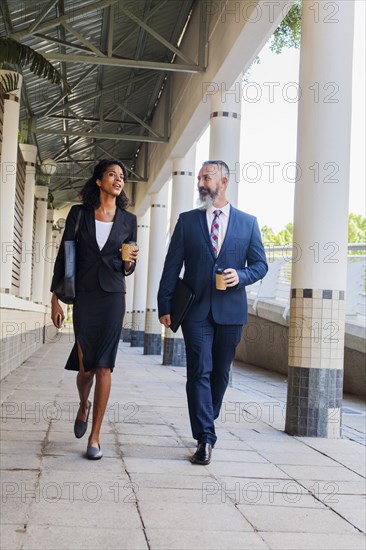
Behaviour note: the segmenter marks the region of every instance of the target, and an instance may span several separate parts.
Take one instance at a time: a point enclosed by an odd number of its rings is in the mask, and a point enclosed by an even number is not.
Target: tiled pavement
[[[206,467],[191,465],[187,459],[195,447],[190,433],[185,395],[185,369],[162,366],[160,357],[141,355],[143,350],[121,343],[112,383],[112,391],[101,442],[104,458],[100,461],[87,461],[83,456],[87,439],[76,440],[73,435],[73,419],[78,406],[74,374],[62,369],[73,338],[66,333],[59,342],[46,344],[2,383],[1,508],[2,525],[1,546],[3,550],[14,549],[150,549],[154,550],[325,549],[365,549],[365,404],[358,399],[346,399],[344,403],[344,439],[334,440],[289,437],[283,431],[286,384],[283,376],[252,367],[236,364],[233,375],[233,384],[227,393],[221,416],[217,424],[218,442],[214,450],[212,463]]]

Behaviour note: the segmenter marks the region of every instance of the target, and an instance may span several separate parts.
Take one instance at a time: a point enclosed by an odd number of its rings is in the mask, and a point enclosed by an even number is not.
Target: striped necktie
[[[219,226],[219,217],[223,211],[219,210],[214,210],[214,218],[211,227],[211,233],[210,233],[212,245],[214,250],[215,255],[217,258],[218,252],[218,248]]]

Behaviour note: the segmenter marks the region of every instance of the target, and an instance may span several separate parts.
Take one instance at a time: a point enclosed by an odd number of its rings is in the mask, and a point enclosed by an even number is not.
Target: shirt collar
[[[207,210],[208,214],[212,217],[214,215],[214,211],[217,210],[221,210],[223,214],[227,217],[229,217],[230,209],[230,205],[229,201],[226,205],[220,208],[214,207],[216,206],[212,206]]]

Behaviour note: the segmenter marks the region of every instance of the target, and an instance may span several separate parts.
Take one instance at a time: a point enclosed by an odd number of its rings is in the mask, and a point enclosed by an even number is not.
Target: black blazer
[[[96,240],[95,214],[93,209],[87,209],[80,205],[74,205],[67,216],[65,229],[54,267],[54,272],[51,287],[51,293],[64,275],[64,251],[63,240],[74,240],[75,227],[78,212],[82,207],[84,211],[80,222],[79,239],[77,243],[76,262],[76,291],[91,291],[100,288],[108,292],[126,292],[125,281],[126,274],[119,250],[124,241],[137,241],[137,219],[135,215],[127,211],[117,208],[115,219],[109,237],[103,248],[100,250]],[[134,265],[128,275],[134,271]]]

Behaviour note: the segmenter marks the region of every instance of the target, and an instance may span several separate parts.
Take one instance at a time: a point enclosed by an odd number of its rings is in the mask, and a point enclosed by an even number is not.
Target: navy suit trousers
[[[182,323],[182,330],[185,342],[187,361],[187,381],[186,388],[190,420],[193,438],[202,443],[211,443],[213,447],[217,439],[215,432],[214,421],[219,415],[224,395],[228,385],[231,364],[234,358],[236,347],[241,339],[242,325],[221,325],[214,322],[211,314],[203,321],[193,321],[187,320]]]

